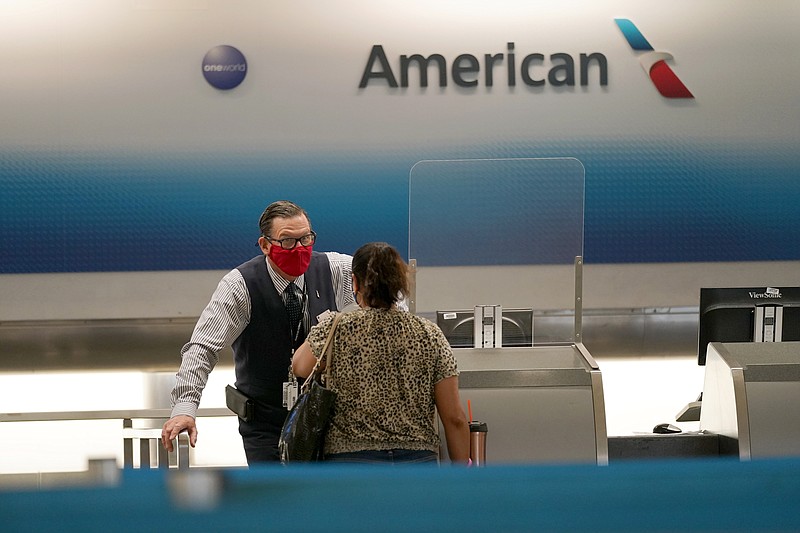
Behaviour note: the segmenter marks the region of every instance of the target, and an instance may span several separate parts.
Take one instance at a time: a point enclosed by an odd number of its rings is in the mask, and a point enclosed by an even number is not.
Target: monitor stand
[[[699,421],[700,417],[702,402],[702,391],[697,400],[689,403],[676,415],[676,421],[681,422],[688,422]]]

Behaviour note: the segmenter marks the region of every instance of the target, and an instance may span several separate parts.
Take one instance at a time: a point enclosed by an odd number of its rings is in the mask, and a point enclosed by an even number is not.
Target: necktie
[[[286,296],[286,306],[293,339],[294,338],[299,328],[299,324],[301,320],[302,311],[300,302],[296,292],[297,286],[291,281],[285,290]]]

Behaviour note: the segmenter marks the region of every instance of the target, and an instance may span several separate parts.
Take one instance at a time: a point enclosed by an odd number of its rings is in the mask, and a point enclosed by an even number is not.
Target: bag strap
[[[324,347],[323,353],[326,357],[326,362],[324,372],[325,372],[322,377],[323,385],[329,376],[329,374],[332,362],[334,349],[334,338],[337,325],[343,314],[340,311],[334,318],[328,338]]]

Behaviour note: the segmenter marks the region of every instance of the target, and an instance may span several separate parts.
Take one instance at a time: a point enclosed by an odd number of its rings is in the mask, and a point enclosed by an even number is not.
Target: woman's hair
[[[275,218],[292,218],[301,215],[305,216],[311,228],[311,222],[306,211],[298,205],[292,202],[285,200],[280,200],[270,204],[264,211],[261,216],[259,222],[259,227],[261,235],[265,237],[272,237],[271,233],[272,229],[272,223]]]
[[[365,304],[371,307],[388,309],[402,297],[408,296],[408,267],[396,249],[385,242],[372,242],[363,245],[355,252],[352,263],[352,272],[356,279]]]

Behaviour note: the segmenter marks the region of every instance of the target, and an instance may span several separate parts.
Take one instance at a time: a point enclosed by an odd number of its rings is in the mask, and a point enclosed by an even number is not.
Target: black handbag
[[[301,393],[288,415],[282,428],[278,444],[280,457],[282,464],[318,461],[323,459],[324,437],[332,417],[336,394],[330,387],[328,376],[331,367],[335,330],[342,313],[338,313],[335,317],[323,349],[323,353],[301,387]],[[325,356],[325,368],[320,370],[320,363]]]

